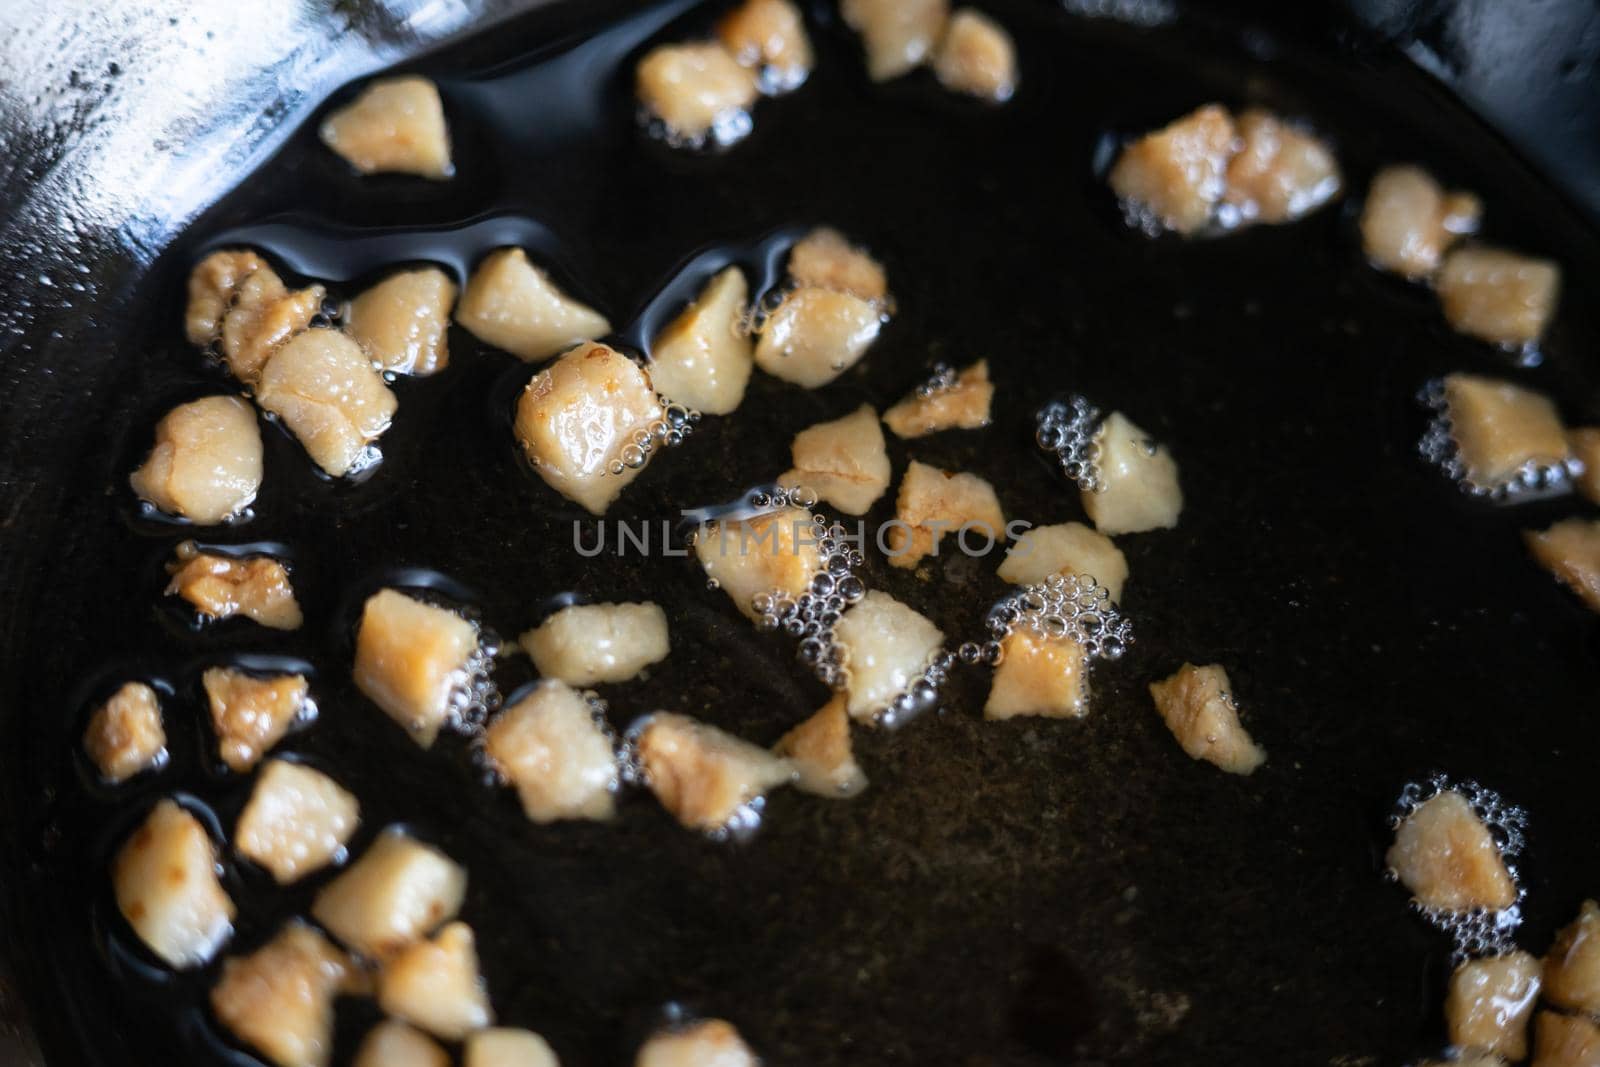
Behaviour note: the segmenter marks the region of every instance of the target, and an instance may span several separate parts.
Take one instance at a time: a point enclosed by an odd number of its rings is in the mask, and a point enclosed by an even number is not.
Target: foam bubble
[[[1098,492],[1104,488],[1099,462],[1100,448],[1097,438],[1101,422],[1101,412],[1083,396],[1074,395],[1063,401],[1053,401],[1041,408],[1036,417],[1036,441],[1041,449],[1054,453],[1064,474],[1084,492]]]

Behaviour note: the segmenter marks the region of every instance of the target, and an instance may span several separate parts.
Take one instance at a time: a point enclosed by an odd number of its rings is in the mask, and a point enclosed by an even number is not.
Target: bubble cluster
[[[1426,384],[1418,395],[1418,401],[1433,413],[1418,446],[1419,454],[1428,462],[1437,467],[1469,495],[1501,502],[1532,494],[1547,494],[1565,491],[1576,472],[1576,461],[1571,459],[1555,464],[1543,464],[1531,461],[1519,468],[1506,480],[1493,484],[1482,484],[1469,477],[1454,435],[1448,400],[1443,381],[1436,379]]]
[[[1074,395],[1063,401],[1051,401],[1036,414],[1036,441],[1040,448],[1055,454],[1065,475],[1084,492],[1100,492],[1104,487],[1099,466],[1100,446],[1097,440],[1101,419],[1101,412],[1083,396]]]
[[[640,106],[637,120],[649,136],[665,143],[671,148],[683,150],[706,150],[727,148],[744,139],[753,131],[753,116],[749,110],[742,108],[731,108],[718,113],[706,131],[693,134],[674,129],[648,108]]]
[[[1134,640],[1130,621],[1123,617],[1104,586],[1088,575],[1055,575],[1032,585],[1022,587],[994,604],[985,620],[990,636],[985,642],[968,641],[959,647],[956,655],[963,663],[997,665],[1004,660],[1003,640],[1015,632],[1022,631],[1047,641],[1069,640],[1081,645],[1090,659],[1119,660]]]
[[[916,387],[914,394],[917,399],[926,400],[948,391],[956,386],[958,382],[957,372],[951,365],[941,362],[934,364],[930,377]]]
[[[664,413],[661,417],[634,431],[631,438],[608,468],[608,472],[615,476],[623,474],[626,470],[637,470],[643,468],[657,450],[681,445],[691,434],[702,418],[701,413],[662,397],[658,397]]]
[[[480,626],[478,643],[462,669],[451,674],[445,728],[470,737],[480,737],[490,715],[500,707],[502,698],[490,672],[501,648],[501,640],[495,633]]]

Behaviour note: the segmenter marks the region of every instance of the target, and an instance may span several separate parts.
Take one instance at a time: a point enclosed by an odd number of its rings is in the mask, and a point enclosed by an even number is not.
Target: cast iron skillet
[[[1591,225],[1445,92],[1396,54],[1315,29],[1265,36],[1207,16],[1143,29],[1018,0],[986,4],[1017,35],[1024,84],[1000,111],[944,95],[925,76],[873,88],[845,31],[815,10],[819,72],[800,94],[761,105],[751,140],[722,156],[674,154],[634,127],[627,72],[646,42],[699,33],[712,12],[678,5],[547,10],[410,65],[442,85],[461,171],[450,185],[354,178],[300,130],[258,176],[200,218],[80,343],[10,386],[8,419],[33,406],[28,451],[8,457],[53,514],[17,499],[8,507],[5,784],[7,937],[50,1064],[250,1063],[198,1008],[216,969],[175,978],[153,967],[119,922],[106,887],[105,858],[158,796],[177,791],[230,827],[249,785],[213,765],[197,684],[201,667],[222,660],[309,670],[323,715],[283,747],[330,771],[362,798],[361,848],[382,825],[403,821],[469,866],[467,906],[499,1017],[543,1032],[568,1063],[626,1063],[642,1035],[676,1009],[730,1017],[773,1064],[1390,1063],[1437,1052],[1447,947],[1379,876],[1388,810],[1403,784],[1439,772],[1482,781],[1530,813],[1523,945],[1537,952],[1600,882],[1590,814],[1595,652],[1592,619],[1525,558],[1516,531],[1583,509],[1571,499],[1504,510],[1467,500],[1415,457],[1421,384],[1457,368],[1504,374],[1551,391],[1574,423],[1596,417],[1598,240]],[[170,404],[229,387],[179,336],[182,279],[194,258],[221,240],[251,239],[291,274],[354,291],[394,261],[430,257],[461,269],[508,232],[535,245],[563,282],[623,323],[668,313],[679,271],[742,255],[754,271],[764,236],[817,221],[839,225],[886,261],[900,311],[861,369],[814,393],[758,376],[739,414],[708,423],[627,490],[610,517],[657,521],[728,498],[782,470],[796,429],[907,392],[936,360],[990,359],[999,388],[993,429],[890,446],[898,472],[910,456],[993,480],[1008,514],[1043,524],[1082,517],[1074,494],[1031,442],[1031,412],[1068,388],[1124,411],[1172,446],[1188,501],[1178,530],[1124,538],[1138,643],[1125,661],[1096,669],[1094,713],[1085,722],[981,722],[982,676],[958,677],[940,714],[856,742],[873,786],[851,803],[776,794],[759,836],[742,847],[699,840],[636,794],[613,825],[530,826],[509,794],[485,789],[463,743],[417,751],[348,682],[352,622],[363,596],[385,582],[430,587],[510,636],[559,596],[653,597],[669,607],[675,652],[648,680],[607,690],[617,724],[658,706],[689,710],[753,740],[770,741],[823,700],[783,639],[759,637],[684,559],[581,558],[570,550],[575,512],[518,464],[506,407],[531,370],[453,330],[446,374],[397,386],[402,405],[380,469],[356,486],[321,480],[291,440],[268,426],[268,479],[249,523],[199,536],[212,544],[273,543],[292,558],[309,624],[287,637],[233,624],[197,632],[159,595],[162,562],[186,531],[141,515],[125,484]],[[1208,241],[1148,240],[1125,228],[1095,169],[1111,142],[1213,99],[1302,115],[1336,143],[1353,197],[1301,223]],[[1376,166],[1413,159],[1486,198],[1488,238],[1562,260],[1567,288],[1540,367],[1524,369],[1446,329],[1427,294],[1367,269],[1352,234],[1355,201]],[[1150,708],[1144,685],[1185,661],[1226,663],[1268,765],[1246,780],[1185,759]],[[75,750],[88,708],[127,676],[170,684],[171,769],[112,793],[93,784]],[[871,562],[865,576],[963,637],[1000,592],[991,561],[950,558],[911,575]],[[231,859],[227,882],[242,911],[232,950],[247,951],[307,904],[321,877],[284,892]],[[376,1017],[369,1003],[340,1003],[340,1059]],[[508,692],[530,674],[514,659],[498,675]]]

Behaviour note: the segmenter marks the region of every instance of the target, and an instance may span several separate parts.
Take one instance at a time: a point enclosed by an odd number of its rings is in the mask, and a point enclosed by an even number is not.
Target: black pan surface
[[[1551,391],[1573,423],[1596,419],[1598,235],[1487,129],[1398,55],[1331,51],[1198,20],[1144,29],[1019,0],[986,4],[1016,35],[1024,80],[1015,102],[998,111],[946,95],[925,75],[872,87],[847,32],[817,6],[818,72],[800,93],[760,105],[751,139],[717,156],[676,153],[640,133],[629,94],[631,63],[650,42],[700,33],[713,12],[676,5],[547,10],[411,65],[440,81],[457,146],[460,176],[446,185],[355,178],[303,131],[136,282],[137,323],[63,356],[58,373],[80,374],[58,416],[86,430],[87,448],[50,460],[67,493],[50,528],[13,532],[31,564],[7,637],[5,802],[23,816],[5,859],[9,937],[51,1064],[245,1063],[201,1007],[217,968],[175,978],[150,965],[109,901],[106,857],[159,795],[183,793],[229,828],[250,787],[212,759],[197,676],[211,662],[305,665],[323,713],[285,745],[353,788],[365,808],[357,850],[386,823],[405,822],[470,868],[467,906],[500,1019],[545,1033],[567,1064],[622,1064],[670,1005],[730,1018],[772,1064],[1398,1063],[1439,1051],[1448,946],[1380,875],[1388,811],[1403,785],[1436,772],[1478,779],[1530,813],[1523,946],[1538,953],[1600,880],[1591,813],[1597,652],[1592,618],[1525,558],[1517,531],[1583,509],[1572,500],[1503,508],[1468,500],[1417,457],[1419,386],[1453,369],[1503,374]],[[608,517],[658,522],[730,498],[786,469],[792,433],[869,400],[881,408],[913,388],[935,360],[989,359],[999,386],[992,429],[890,444],[898,476],[910,456],[991,479],[1009,516],[1042,523],[1082,518],[1076,494],[1032,443],[1032,412],[1067,389],[1124,412],[1171,445],[1188,499],[1177,530],[1123,538],[1137,644],[1123,661],[1096,668],[1093,715],[1081,722],[980,720],[984,676],[960,673],[943,708],[894,733],[856,733],[871,789],[849,803],[778,793],[749,844],[712,843],[681,830],[645,795],[630,795],[613,825],[531,826],[509,792],[484,789],[465,742],[418,751],[348,681],[352,625],[362,597],[385,582],[430,586],[511,637],[561,594],[663,602],[675,651],[647,680],[605,690],[617,725],[659,706],[694,713],[755,741],[770,742],[825,699],[783,638],[757,635],[687,559],[575,555],[572,508],[525,471],[512,447],[507,406],[531,370],[453,329],[448,372],[397,386],[402,406],[376,473],[355,486],[320,479],[292,439],[269,425],[265,488],[248,523],[198,535],[212,544],[277,543],[291,558],[308,625],[290,636],[233,624],[197,631],[161,597],[162,563],[188,531],[141,516],[125,480],[170,404],[232,387],[180,338],[183,276],[217,242],[249,240],[290,273],[352,291],[396,262],[434,258],[459,271],[508,236],[537,248],[562,281],[620,323],[670,313],[678,271],[732,257],[757,268],[774,234],[825,221],[866,243],[886,261],[900,310],[866,361],[831,387],[807,393],[758,375],[742,408],[655,461]],[[1336,143],[1353,196],[1301,223],[1210,240],[1147,239],[1125,227],[1095,168],[1110,143],[1209,101],[1265,104],[1309,121]],[[1354,201],[1378,165],[1412,159],[1485,197],[1488,238],[1561,260],[1567,288],[1539,366],[1527,368],[1447,330],[1429,295],[1366,268],[1353,233]],[[1185,758],[1152,710],[1144,686],[1186,661],[1225,663],[1269,764],[1244,780]],[[113,793],[93,785],[75,748],[93,702],[129,676],[170,684],[171,768]],[[984,608],[1005,591],[989,561],[951,557],[905,574],[868,552],[867,580],[924,611],[956,640],[977,634]],[[285,891],[230,859],[241,952],[305,909],[324,875]],[[377,1015],[369,1003],[346,999],[338,1011],[341,1062]],[[508,658],[496,675],[507,692],[531,676],[525,661]]]

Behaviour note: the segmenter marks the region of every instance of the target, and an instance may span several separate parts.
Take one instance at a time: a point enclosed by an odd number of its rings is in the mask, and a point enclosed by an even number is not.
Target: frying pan
[[[729,1017],[773,1064],[1401,1063],[1437,1052],[1448,946],[1379,875],[1390,807],[1404,784],[1441,772],[1482,781],[1530,814],[1521,944],[1538,953],[1600,880],[1592,827],[1596,634],[1591,617],[1525,558],[1517,531],[1583,509],[1571,499],[1500,508],[1467,499],[1415,457],[1421,384],[1458,368],[1523,379],[1555,395],[1574,424],[1597,418],[1595,16],[1589,4],[1357,4],[1286,19],[1276,5],[995,3],[1018,40],[1024,87],[1001,111],[944,96],[926,79],[869,87],[849,36],[817,7],[818,75],[800,94],[761,105],[750,141],[713,158],[671,152],[634,128],[625,72],[645,41],[700,33],[710,14],[683,4],[341,6],[333,13],[264,8],[207,39],[200,13],[119,15],[117,25],[8,9],[6,291],[0,420],[4,943],[17,1033],[6,1063],[251,1063],[199,1009],[213,972],[173,977],[152,966],[118,924],[104,860],[157,795],[182,792],[230,827],[249,785],[211,765],[195,680],[204,664],[227,660],[308,669],[323,716],[286,745],[344,781],[365,806],[360,849],[382,825],[404,821],[469,866],[467,907],[500,1018],[543,1031],[568,1063],[626,1063],[642,1035],[676,1010]],[[872,787],[850,803],[777,793],[754,840],[738,847],[685,834],[645,796],[630,796],[614,825],[531,827],[508,794],[485,788],[463,744],[419,752],[347,680],[352,624],[363,596],[384,583],[429,586],[507,636],[534,622],[553,596],[654,597],[669,609],[675,652],[649,679],[606,691],[616,722],[664,705],[768,742],[822,701],[782,638],[758,636],[684,560],[575,556],[571,511],[514,460],[505,402],[531,371],[453,331],[450,371],[398,387],[402,409],[376,474],[355,486],[320,480],[288,437],[268,432],[267,481],[251,521],[201,540],[278,545],[293,561],[309,624],[289,637],[229,625],[199,631],[159,596],[162,562],[186,531],[142,517],[124,486],[163,409],[226,384],[182,343],[177,324],[186,268],[217,240],[253,238],[289,273],[355,290],[398,258],[470,263],[485,232],[539,233],[560,279],[624,324],[663,314],[682,267],[749,249],[785,226],[835,223],[885,260],[900,309],[860,371],[811,394],[759,377],[737,416],[711,421],[626,491],[613,515],[650,521],[732,497],[784,468],[796,429],[909,391],[936,360],[990,359],[999,387],[992,430],[891,445],[897,472],[911,457],[989,477],[1009,515],[1044,524],[1082,517],[1074,495],[1030,442],[1031,412],[1068,388],[1126,413],[1172,446],[1188,498],[1177,530],[1125,538],[1137,645],[1122,662],[1097,668],[1087,720],[981,722],[982,674],[960,674],[937,714],[856,741]],[[1124,227],[1094,167],[1108,145],[1210,99],[1267,105],[1311,121],[1335,143],[1351,187],[1346,202],[1297,224],[1202,241],[1147,240]],[[1353,238],[1354,201],[1377,166],[1413,159],[1486,199],[1488,238],[1560,259],[1567,287],[1539,367],[1524,368],[1447,330],[1426,294],[1368,270]],[[462,163],[449,185],[355,179],[321,151],[304,120],[346,81],[394,61],[440,80]],[[1244,780],[1184,758],[1151,710],[1144,685],[1185,661],[1226,663],[1268,765]],[[74,751],[88,707],[126,676],[168,683],[173,767],[114,794],[95,786]],[[915,575],[869,563],[867,577],[963,638],[1002,591],[990,561],[951,556]],[[241,951],[305,908],[316,882],[281,893],[230,861]],[[348,1000],[338,1014],[341,1059],[376,1015]],[[73,25],[84,52],[54,54],[51,35]],[[510,658],[497,678],[511,692],[531,669]]]

